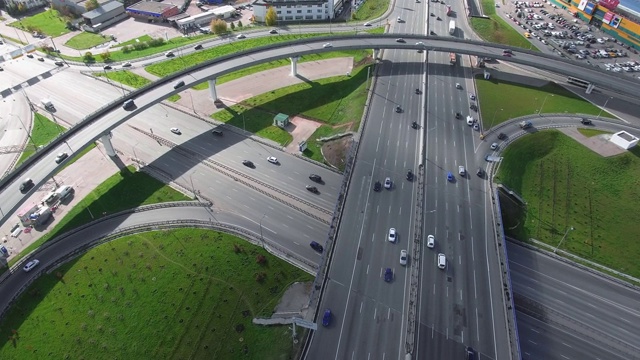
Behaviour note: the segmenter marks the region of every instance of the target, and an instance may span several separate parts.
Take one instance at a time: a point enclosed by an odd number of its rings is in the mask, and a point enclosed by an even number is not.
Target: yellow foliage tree
[[[99,7],[99,4],[97,0],[87,0],[85,3],[85,8],[87,11],[91,11]]]
[[[265,16],[265,22],[267,26],[272,26],[277,24],[277,14],[275,8],[271,6],[268,9]]]
[[[227,32],[227,24],[224,20],[220,19],[216,19],[211,21],[210,28],[213,33],[217,35],[223,34]]]

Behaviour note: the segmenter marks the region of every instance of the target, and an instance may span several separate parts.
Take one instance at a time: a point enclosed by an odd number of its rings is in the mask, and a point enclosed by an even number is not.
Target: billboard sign
[[[610,10],[615,10],[618,5],[619,5],[620,1],[621,0],[599,0],[599,5],[604,7]]]
[[[594,11],[596,6],[594,3],[588,2],[587,3],[585,7],[584,12],[589,15],[592,15]]]
[[[588,1],[586,0],[581,0],[578,5],[578,9],[582,11],[584,11]]]
[[[622,19],[623,18],[618,15],[614,15],[609,24],[611,26],[615,28],[618,28]]]
[[[610,23],[614,16],[614,13],[610,12],[607,12],[603,17],[602,21],[603,23],[608,25]]]

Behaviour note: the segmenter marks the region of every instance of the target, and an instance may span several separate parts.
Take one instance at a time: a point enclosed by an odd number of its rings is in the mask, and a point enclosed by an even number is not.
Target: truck
[[[520,128],[522,129],[526,129],[532,127],[532,125],[531,121],[523,121],[519,123]]]
[[[50,110],[54,110],[55,108],[51,100],[49,99],[42,99],[41,102],[45,109]]]
[[[456,28],[455,21],[453,20],[451,20],[449,24],[449,33],[450,35],[454,35]]]
[[[449,55],[450,59],[450,63],[451,65],[455,65],[456,63],[456,54],[452,52]]]

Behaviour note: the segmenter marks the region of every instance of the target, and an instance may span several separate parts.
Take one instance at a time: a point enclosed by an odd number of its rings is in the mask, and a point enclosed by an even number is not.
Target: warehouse
[[[167,3],[162,3],[151,1],[143,1],[134,4],[126,8],[126,12],[132,17],[145,20],[149,22],[165,22],[170,18],[179,14],[181,10],[175,5]]]
[[[300,2],[294,1],[264,0],[257,0],[253,5],[253,10],[256,22],[265,22],[266,14],[269,7],[275,7],[278,22],[297,21],[317,21],[328,20],[334,17],[334,0],[317,0]]]
[[[121,2],[111,1],[91,11],[87,12],[82,15],[85,21],[84,30],[91,32],[97,33],[106,28],[128,17]]]
[[[179,29],[183,29],[196,28],[204,25],[208,26],[212,20],[217,19],[223,19],[230,18],[236,10],[233,6],[225,5],[212,10],[186,18],[175,21]]]

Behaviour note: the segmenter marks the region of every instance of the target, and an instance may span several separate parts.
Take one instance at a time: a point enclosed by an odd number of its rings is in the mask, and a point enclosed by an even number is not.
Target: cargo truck
[[[449,24],[449,34],[452,35],[455,33],[456,28],[455,21],[453,20],[451,20]]]

